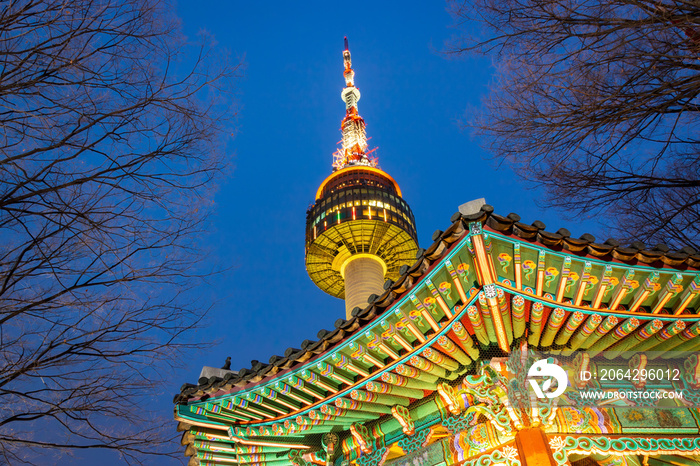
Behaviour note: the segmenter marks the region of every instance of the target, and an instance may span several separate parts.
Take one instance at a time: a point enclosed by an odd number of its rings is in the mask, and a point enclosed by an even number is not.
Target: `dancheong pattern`
[[[696,437],[664,438],[659,439],[651,438],[610,438],[606,437],[568,436],[564,437],[556,436],[550,439],[550,445],[555,459],[559,465],[565,465],[567,461],[567,455],[573,453],[583,454],[612,452],[634,454],[700,454],[700,438]]]

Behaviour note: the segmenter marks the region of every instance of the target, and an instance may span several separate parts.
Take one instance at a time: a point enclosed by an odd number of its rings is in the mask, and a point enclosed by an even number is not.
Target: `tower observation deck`
[[[346,106],[346,114],[341,124],[342,146],[334,155],[333,173],[321,183],[316,194],[315,203],[307,210],[306,229],[306,267],[312,281],[326,293],[345,300],[347,319],[355,307],[365,308],[369,295],[382,293],[385,280],[398,278],[400,266],[415,261],[417,246],[415,222],[411,209],[402,197],[400,188],[394,179],[379,168],[376,159],[369,156],[364,120],[359,116],[357,104],[360,99],[360,92],[355,86],[350,54],[346,38],[343,52],[345,87],[340,95]]]

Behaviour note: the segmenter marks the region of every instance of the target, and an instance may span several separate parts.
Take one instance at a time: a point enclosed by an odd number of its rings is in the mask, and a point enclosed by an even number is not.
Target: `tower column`
[[[381,295],[383,291],[384,279],[387,269],[385,262],[377,256],[372,254],[357,254],[348,258],[343,264],[340,271],[345,281],[345,299],[346,319],[351,319],[351,310],[356,307],[365,308],[368,303],[367,299],[372,294]]]

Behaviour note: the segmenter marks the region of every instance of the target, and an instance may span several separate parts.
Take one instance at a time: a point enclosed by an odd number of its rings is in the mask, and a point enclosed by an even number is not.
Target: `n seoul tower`
[[[315,202],[307,211],[306,228],[306,268],[312,281],[326,293],[345,300],[346,318],[350,318],[354,307],[365,308],[372,293],[379,295],[384,291],[385,279],[398,279],[400,266],[415,262],[417,247],[415,221],[411,210],[401,196],[401,190],[393,178],[378,167],[376,158],[368,157],[365,123],[358,111],[360,92],[355,86],[350,53],[346,37],[343,54],[345,86],[341,93],[341,98],[345,104],[346,112],[341,124],[342,146],[334,155],[333,173],[322,182],[317,191]]]

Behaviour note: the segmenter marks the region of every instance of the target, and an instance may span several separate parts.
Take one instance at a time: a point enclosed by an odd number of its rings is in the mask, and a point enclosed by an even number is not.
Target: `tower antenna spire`
[[[333,167],[337,170],[352,165],[360,165],[376,167],[376,161],[368,158],[367,143],[364,120],[359,114],[357,104],[361,96],[360,91],[354,86],[354,72],[352,68],[351,55],[349,49],[347,37],[345,37],[343,54],[345,87],[341,93],[341,99],[346,103],[346,114],[341,123],[342,146],[334,155]]]

